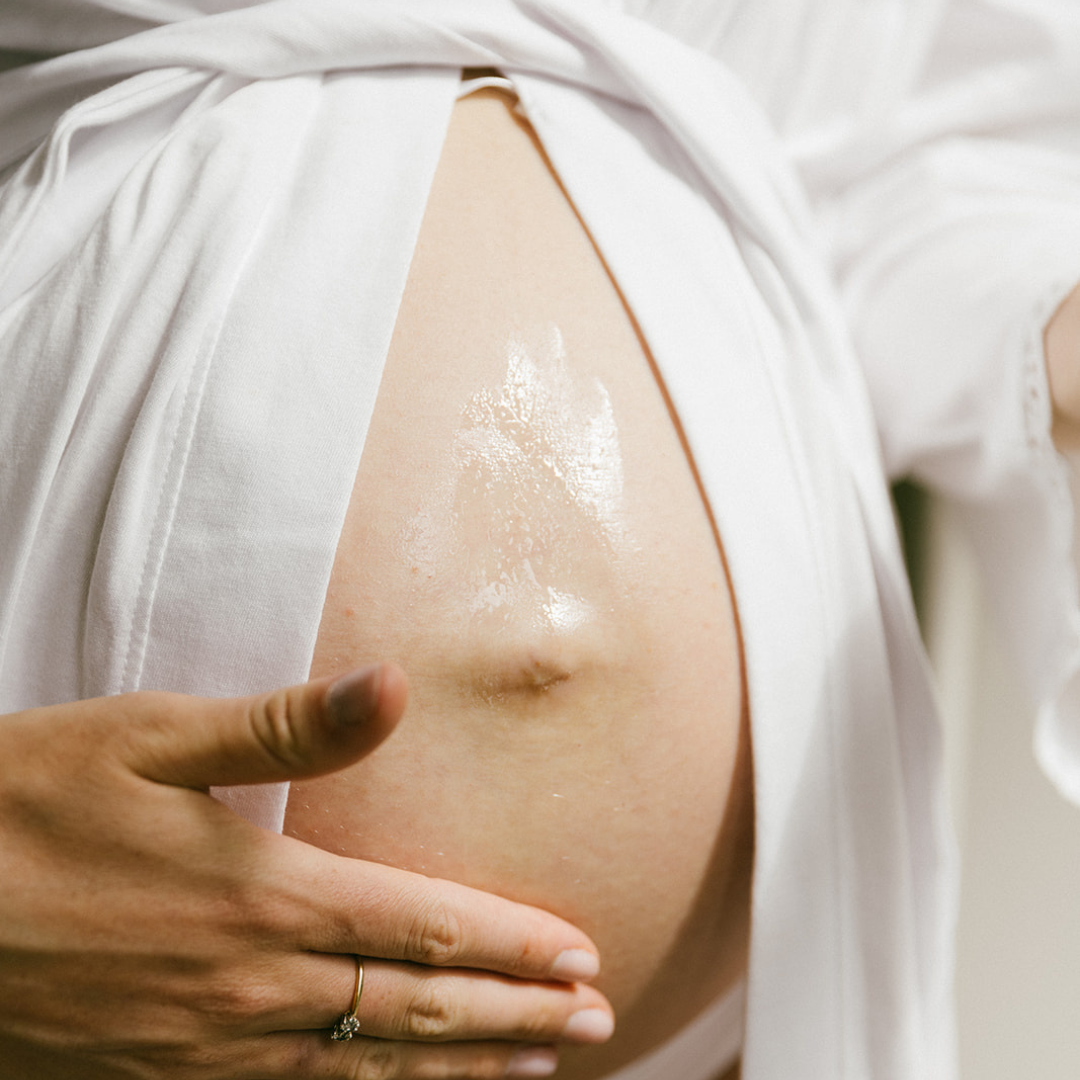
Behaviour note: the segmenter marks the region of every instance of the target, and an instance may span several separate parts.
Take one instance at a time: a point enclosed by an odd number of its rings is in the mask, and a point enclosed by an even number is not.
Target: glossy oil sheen
[[[526,127],[500,94],[488,90],[458,102],[428,205],[329,589],[313,667],[316,676],[379,657],[396,659],[410,676],[410,705],[396,733],[368,759],[343,773],[293,787],[286,829],[328,849],[460,881],[550,909],[582,926],[600,946],[604,968],[598,983],[617,1008],[618,1032],[607,1046],[565,1050],[558,1075],[573,1080],[600,1077],[670,1036],[735,979],[745,967],[752,840],[749,747],[733,604],[714,531],[646,349],[608,273]]]
[[[468,616],[468,632],[497,642],[508,633],[529,633],[540,639],[569,635],[598,619],[593,598],[567,586],[586,574],[575,564],[581,550],[601,554],[609,565],[607,573],[629,575],[633,555],[623,501],[623,459],[609,392],[594,374],[580,374],[569,361],[560,330],[551,324],[529,339],[515,331],[504,344],[505,368],[499,385],[479,387],[463,405],[446,457],[433,463],[425,496],[403,532],[400,557],[430,582],[453,566],[459,567],[467,599],[461,614]],[[486,542],[470,544],[480,534]],[[564,542],[572,533],[574,545]]]

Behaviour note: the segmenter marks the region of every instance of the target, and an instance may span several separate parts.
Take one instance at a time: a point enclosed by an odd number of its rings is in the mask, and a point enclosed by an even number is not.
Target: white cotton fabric
[[[146,687],[234,695],[305,678],[329,575],[432,174],[464,65],[503,70],[641,326],[683,423],[723,539],[741,619],[754,737],[757,834],[743,1080],[944,1080],[954,1075],[950,988],[956,874],[943,794],[938,731],[885,486],[886,475],[909,470],[963,502],[1020,658],[1039,701],[1038,755],[1061,789],[1080,802],[1076,587],[1068,555],[1071,517],[1053,450],[1038,334],[1045,318],[1080,274],[1080,20],[1069,3],[956,0],[626,0],[337,0],[0,0],[0,48],[40,55],[0,76],[0,710]],[[274,787],[231,796],[252,820],[279,826],[285,794]]]

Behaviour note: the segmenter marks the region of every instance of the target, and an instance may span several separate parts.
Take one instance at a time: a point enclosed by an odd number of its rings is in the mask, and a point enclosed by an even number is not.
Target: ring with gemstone
[[[350,1009],[337,1020],[331,1032],[331,1039],[338,1041],[348,1041],[358,1034],[360,1029],[360,1023],[356,1015],[362,991],[364,970],[361,956],[355,956],[356,971],[353,997]]]

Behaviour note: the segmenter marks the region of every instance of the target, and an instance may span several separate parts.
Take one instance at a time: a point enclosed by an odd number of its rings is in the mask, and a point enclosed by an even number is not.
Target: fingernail
[[[599,974],[600,968],[599,960],[594,954],[582,949],[570,949],[560,953],[552,964],[550,971],[550,978],[566,981],[586,981],[594,978]]]
[[[604,1010],[592,1008],[578,1011],[571,1016],[563,1029],[562,1037],[570,1041],[589,1043],[599,1043],[607,1041],[614,1032],[614,1021],[611,1015]]]
[[[558,1054],[554,1048],[546,1047],[529,1047],[518,1050],[509,1061],[505,1075],[509,1077],[546,1077],[554,1073],[558,1063]]]
[[[377,705],[381,685],[382,665],[377,664],[364,667],[345,675],[332,684],[326,693],[326,703],[332,719],[339,726],[346,727],[366,722]]]

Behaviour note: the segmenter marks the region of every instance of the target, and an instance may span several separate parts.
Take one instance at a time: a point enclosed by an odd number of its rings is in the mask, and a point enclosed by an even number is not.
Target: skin
[[[553,982],[558,955],[597,955],[591,939],[553,916],[425,876],[346,858],[261,832],[235,818],[206,795],[207,785],[309,778],[347,769],[379,746],[404,709],[404,679],[392,668],[379,668],[346,692],[348,720],[326,706],[329,679],[255,698],[224,702],[149,693],[33,710],[0,718],[0,759],[20,765],[0,772],[0,1065],[5,1076],[42,1078],[199,1077],[270,1077],[501,1076],[521,1045],[554,1040],[574,1011],[608,1009],[603,997],[578,982]],[[455,690],[479,685],[487,711],[457,708],[457,729],[491,732],[491,715],[517,699],[503,723],[552,731],[560,719],[623,703],[582,699],[582,679],[527,678],[520,658],[493,683],[490,660],[454,671]],[[1071,446],[1080,423],[1080,286],[1047,324],[1046,351],[1055,411],[1055,437]],[[656,986],[684,1012],[711,986],[699,981],[687,1001],[684,981],[658,974],[680,948],[678,933],[643,986],[632,955],[615,960],[609,981],[627,1027],[636,1027]],[[378,613],[378,585],[335,573],[317,664],[327,669],[353,656],[361,597]],[[527,864],[460,869],[568,911],[604,930],[594,881],[580,891],[561,880],[531,879]],[[325,1031],[352,996],[352,952],[369,956],[362,1012],[366,1032],[383,1040],[331,1044]],[[749,758],[742,715],[722,819],[733,821]],[[429,734],[438,691],[422,687],[407,719]],[[439,810],[454,815],[499,778],[490,770]],[[568,747],[544,732],[531,735],[537,758],[560,759]],[[418,858],[374,829],[380,857]],[[440,998],[450,1022],[440,1031],[418,1029]],[[554,819],[578,853],[592,831]],[[484,821],[498,842],[505,789]],[[330,847],[317,825],[304,826],[294,801],[293,828]],[[701,896],[726,872],[710,863],[703,871]],[[566,1066],[586,1076],[597,1061],[584,1056]],[[562,713],[551,690],[573,699]],[[404,795],[417,776],[399,772]],[[619,1044],[618,1054],[633,1053],[632,1039]],[[356,788],[341,804],[349,814]]]
[[[394,737],[357,767],[292,788],[286,831],[336,852],[445,877],[553,911],[590,933],[605,959],[598,982],[620,1019],[611,1042],[563,1050],[558,1076],[573,1080],[601,1077],[671,1036],[745,972],[753,832],[749,740],[734,607],[716,534],[651,358],[609,275],[530,132],[502,94],[486,91],[458,102],[435,178],[328,592],[313,665],[315,675],[375,654],[392,657],[408,672],[413,697]]]
[[[1056,445],[1065,452],[1080,449],[1080,284],[1072,290],[1053,315],[1044,332],[1044,346],[1054,412],[1053,435]]]
[[[600,993],[571,979],[596,969],[596,948],[583,933],[547,914],[415,874],[337,857],[244,823],[207,795],[209,784],[268,782],[314,776],[356,762],[390,733],[404,708],[406,682],[398,669],[381,665],[364,670],[332,692],[330,678],[255,698],[218,701],[146,692],[10,714],[0,720],[0,760],[20,763],[0,774],[0,1073],[14,1080],[118,1080],[124,1078],[291,1080],[388,1077],[497,1077],[514,1063],[551,1061],[552,1051],[531,1046],[556,1040],[575,1011],[609,1009]],[[369,957],[364,1003],[367,1038],[334,1044],[326,1031],[351,1000],[355,962],[346,953]]]

